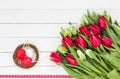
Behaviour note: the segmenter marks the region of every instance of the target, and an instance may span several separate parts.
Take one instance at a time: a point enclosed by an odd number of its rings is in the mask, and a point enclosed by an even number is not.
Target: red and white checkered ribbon
[[[73,78],[69,75],[0,75],[0,78]]]

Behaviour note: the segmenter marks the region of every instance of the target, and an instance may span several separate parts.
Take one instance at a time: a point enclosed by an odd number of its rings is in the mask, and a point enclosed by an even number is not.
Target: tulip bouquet
[[[104,10],[103,14],[98,14],[94,12],[91,12],[87,11],[87,14],[84,15],[80,24],[79,25],[78,30],[72,23],[68,23],[70,24],[70,28],[62,28],[60,33],[62,37],[62,44],[58,46],[57,51],[55,52],[51,52],[50,59],[53,61],[64,68],[68,74],[69,74],[76,79],[120,79],[120,40],[119,42],[120,36],[120,27],[117,21],[112,21],[112,19],[110,15],[105,11]]]

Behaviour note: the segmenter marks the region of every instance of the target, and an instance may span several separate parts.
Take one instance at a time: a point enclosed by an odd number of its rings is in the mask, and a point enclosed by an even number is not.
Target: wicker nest
[[[13,59],[16,65],[22,68],[23,68],[27,69],[33,67],[37,62],[39,58],[39,52],[37,48],[35,48],[37,47],[31,44],[22,44],[18,46],[15,50],[13,55]],[[35,52],[36,56],[34,61],[36,62],[32,62],[32,65],[30,66],[23,66],[20,62],[19,64],[19,60],[16,58],[17,50],[21,48],[28,46],[32,48]]]

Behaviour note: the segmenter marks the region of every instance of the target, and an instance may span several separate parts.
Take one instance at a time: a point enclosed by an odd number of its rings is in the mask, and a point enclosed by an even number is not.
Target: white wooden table
[[[89,9],[93,11],[100,12],[100,13],[105,9],[110,13],[114,20],[115,19],[116,19],[120,21],[120,9],[119,0],[103,0],[105,1],[99,0],[58,0],[10,0],[1,0],[0,3],[0,75],[34,75],[67,75],[67,74],[64,70],[64,69],[58,66],[54,63],[50,61],[50,57],[49,56],[51,51],[55,51],[56,47],[61,43],[61,40],[59,32],[60,32],[60,27],[69,27],[68,22],[70,21],[76,25],[80,22],[80,20],[81,16],[85,13],[87,9]],[[15,49],[18,45],[27,41],[27,40],[38,47],[40,53],[40,57],[39,61],[36,65],[35,67],[28,69],[22,69],[16,66],[13,61],[12,56]]]

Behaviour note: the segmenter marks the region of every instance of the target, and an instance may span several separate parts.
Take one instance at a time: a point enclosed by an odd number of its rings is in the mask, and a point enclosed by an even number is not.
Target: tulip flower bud
[[[73,26],[72,27],[71,32],[73,36],[77,35],[77,31],[78,32],[76,28]]]
[[[104,16],[100,16],[98,19],[100,26],[102,29],[106,29],[107,25],[107,21],[105,17]]]
[[[82,19],[86,25],[89,25],[89,23],[86,16],[83,16]]]
[[[92,50],[90,49],[86,49],[86,51],[85,51],[87,55],[88,56],[93,59],[92,54],[91,56]]]
[[[90,32],[88,28],[86,27],[88,26],[83,26],[79,27],[79,30],[81,34],[88,36],[90,35]]]
[[[95,48],[99,46],[100,46],[101,42],[98,36],[96,35],[90,35],[90,41],[91,45]]]
[[[101,31],[99,26],[95,23],[94,24],[90,24],[90,29],[93,33],[98,35],[98,33],[99,35]]]
[[[68,29],[65,29],[61,28],[61,32],[62,36],[68,36],[66,35],[72,36],[71,30],[67,28]]]
[[[50,56],[51,60],[57,63],[61,63],[62,61],[62,57],[58,54],[60,53],[54,52],[52,52]]]
[[[105,36],[102,36],[101,39],[103,44],[107,47],[111,47],[112,43],[112,40],[109,38]]]
[[[84,54],[79,50],[77,50],[77,53],[81,60],[86,60],[86,58],[85,54]]]
[[[71,29],[67,28],[66,29],[66,33],[67,33],[66,37],[67,35],[72,36],[72,34]]]
[[[83,47],[83,48],[87,47],[87,44],[85,40],[80,36],[79,36],[75,38],[75,42],[78,47]]]
[[[68,62],[69,63],[74,66],[78,65],[77,64],[77,61],[76,60],[72,55],[68,54],[67,53],[65,57]]]
[[[63,46],[61,45],[57,47],[57,49],[60,53],[64,54],[67,53],[68,50]]]
[[[69,35],[67,36],[66,36],[62,38],[62,42],[63,46],[66,46],[64,47],[68,48],[67,43],[71,48],[74,44],[71,37]]]

